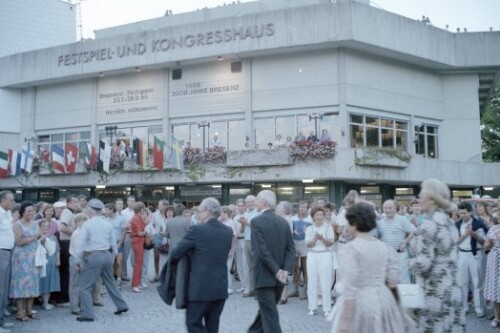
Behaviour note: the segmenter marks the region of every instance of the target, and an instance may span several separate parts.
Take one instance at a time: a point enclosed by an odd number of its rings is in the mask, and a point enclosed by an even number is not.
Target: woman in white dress
[[[345,246],[342,253],[339,257],[339,262],[344,281],[342,293],[332,312],[332,333],[397,333],[404,332],[403,320],[395,296],[395,291],[397,287],[398,269],[395,251],[369,233],[376,225],[376,218],[373,206],[366,202],[358,202],[346,209],[346,216],[348,223],[347,227],[354,239]]]

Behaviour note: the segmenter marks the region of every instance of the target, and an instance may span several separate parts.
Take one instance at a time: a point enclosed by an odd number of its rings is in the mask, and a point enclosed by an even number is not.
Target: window
[[[203,135],[205,135],[205,148],[212,147],[214,142],[214,136],[217,135],[218,139],[226,150],[239,150],[243,149],[246,141],[244,122],[243,118],[233,120],[219,120],[209,122],[209,126],[199,126],[200,122],[192,122],[172,125],[172,133],[181,144],[189,141],[192,148],[203,148]]]
[[[350,129],[351,147],[365,147],[388,148],[407,150],[407,143],[408,135],[407,122],[393,118],[373,116],[368,116],[352,114],[350,116]]]
[[[65,148],[65,144],[68,143],[74,145],[79,151],[79,158],[85,158],[85,151],[82,147],[83,144],[90,142],[90,131],[74,131],[72,132],[62,133],[58,133],[47,135],[40,135],[37,137],[38,143],[38,154],[43,161],[48,162],[51,160],[51,155],[52,147],[58,147],[64,150]]]
[[[430,158],[438,158],[438,126],[424,124],[420,126],[415,126],[415,149],[416,153],[424,156]]]

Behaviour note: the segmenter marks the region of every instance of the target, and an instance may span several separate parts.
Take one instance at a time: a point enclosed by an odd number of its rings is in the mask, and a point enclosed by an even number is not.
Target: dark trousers
[[[56,300],[57,298],[57,303],[69,303],[69,283],[70,267],[69,260],[70,256],[69,251],[70,240],[60,240],[60,264],[59,268],[60,274],[60,289],[61,291],[57,293]]]
[[[259,288],[254,290],[258,302],[259,308],[256,318],[248,330],[248,333],[281,333],[282,331],[280,326],[278,310],[276,306],[281,297],[284,286],[277,286],[275,287]]]
[[[202,302],[197,302],[187,301],[186,322],[188,333],[197,333],[201,332],[206,333],[218,333],[219,329],[219,325],[220,317],[226,300],[216,300],[218,301]]]

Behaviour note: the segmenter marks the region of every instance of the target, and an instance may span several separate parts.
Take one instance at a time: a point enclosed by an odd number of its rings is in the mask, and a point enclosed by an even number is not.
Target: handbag
[[[148,234],[146,234],[145,237],[144,245],[144,249],[150,250],[150,249],[154,248],[154,245],[152,237]]]
[[[159,253],[167,255],[169,252],[169,243],[165,243],[158,247],[158,251]]]
[[[416,284],[398,284],[398,290],[400,302],[401,306],[405,308],[415,309],[419,309],[424,308],[425,304],[424,291],[420,285]]]

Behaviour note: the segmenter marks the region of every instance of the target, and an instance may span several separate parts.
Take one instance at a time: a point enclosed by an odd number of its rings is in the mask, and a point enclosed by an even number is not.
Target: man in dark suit
[[[190,228],[185,236],[171,252],[170,257],[174,263],[186,255],[190,256],[190,267],[187,297],[186,325],[189,332],[202,332],[217,333],[219,329],[219,321],[225,302],[228,297],[227,259],[231,246],[233,235],[233,230],[218,221],[221,211],[220,203],[215,198],[205,198],[198,208],[198,215],[200,224]]]
[[[253,275],[255,287],[255,292],[259,306],[259,310],[255,320],[250,327],[248,333],[282,333],[279,321],[279,314],[276,305],[280,299],[282,292],[287,280],[288,272],[292,271],[295,252],[294,244],[289,225],[286,220],[279,216],[273,211],[276,204],[276,196],[272,191],[264,190],[257,195],[257,207],[261,214],[253,219],[251,225],[251,236],[253,259]]]

